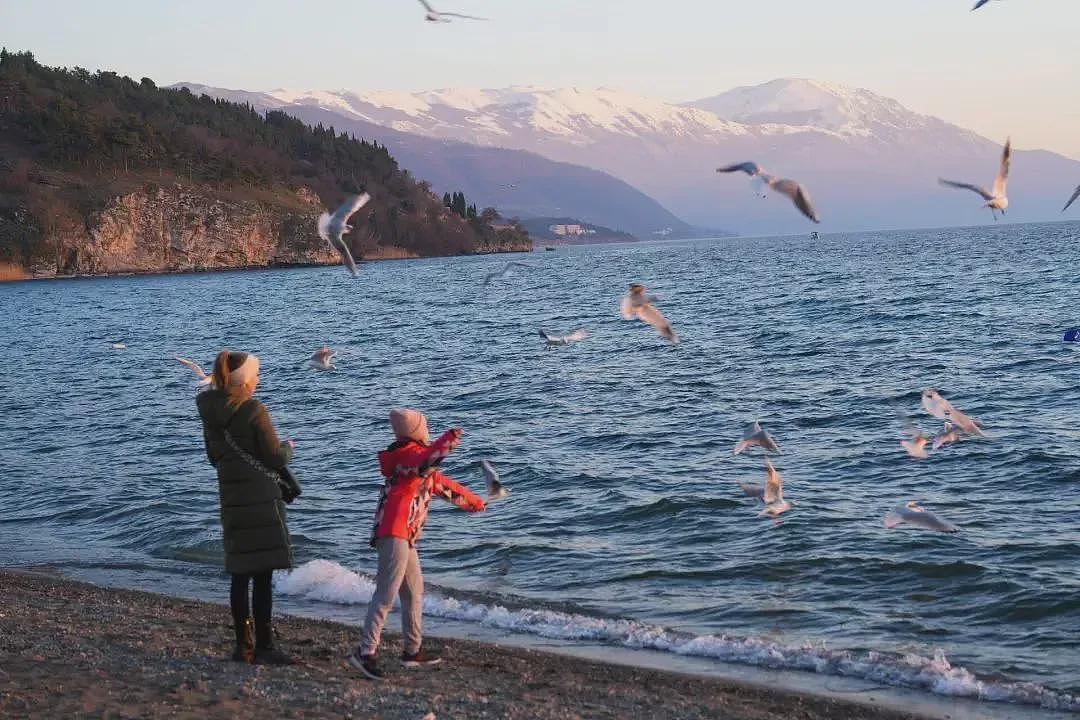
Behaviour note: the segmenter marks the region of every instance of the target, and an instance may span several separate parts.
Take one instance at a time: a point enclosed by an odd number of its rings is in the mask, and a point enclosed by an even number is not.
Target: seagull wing
[[[677,337],[667,320],[660,311],[650,304],[647,304],[638,309],[638,316],[644,322],[651,325],[658,330],[661,335],[670,341],[674,342],[678,341]]]
[[[502,498],[507,496],[508,492],[501,484],[498,473],[490,463],[485,460],[481,460],[480,463],[485,479],[487,493],[489,500]]]
[[[928,388],[922,391],[922,406],[931,416],[941,419],[948,419],[953,409],[950,403],[941,396],[936,390]]]
[[[323,212],[319,217],[317,221],[317,231],[320,237],[326,241],[331,243],[330,234],[331,215],[329,213]]]
[[[779,192],[789,197],[795,205],[804,215],[815,223],[820,222],[807,192],[798,182],[786,179],[781,179],[769,183],[770,187]]]
[[[765,489],[763,486],[752,483],[745,483],[741,481],[736,481],[746,496],[761,499],[763,499]]]
[[[971,184],[947,180],[948,179],[939,178],[939,183],[944,186],[960,189],[966,189],[974,192],[978,194],[988,201],[993,199],[994,195],[989,192],[982,187]]]
[[[717,173],[743,172],[750,176],[754,176],[763,173],[762,169],[757,163],[751,162],[743,162],[724,167],[715,169]]]
[[[766,504],[771,504],[783,501],[782,490],[782,483],[780,475],[770,461],[766,459],[766,481],[764,491],[762,498]]]
[[[488,18],[468,15],[464,14],[449,12],[441,12],[440,15],[442,16],[476,20],[485,21],[489,20]]]
[[[633,320],[637,315],[637,311],[629,295],[627,295],[622,300],[620,306],[620,315],[625,320]]]
[[[989,2],[991,0],[978,0],[972,9],[972,11],[973,11],[978,9]]]
[[[581,341],[587,338],[588,334],[586,330],[582,329],[577,329],[566,335],[563,339],[568,342],[576,342]]]
[[[437,12],[431,6],[426,0],[418,0],[421,4],[428,12],[435,13]]]
[[[1011,155],[1011,139],[1007,139],[1006,143],[1004,147],[1000,167],[992,188],[994,196],[1004,196],[1006,192],[1006,187],[1007,179],[1010,167]]]
[[[545,342],[550,343],[555,343],[558,339],[548,334],[544,329],[540,329],[539,334]]]
[[[204,379],[208,377],[204,370],[200,366],[194,362],[178,356],[174,356],[177,361],[194,371],[200,379]]]
[[[1062,210],[1064,213],[1079,196],[1080,198],[1080,186],[1078,186]]]
[[[352,196],[343,203],[334,213],[332,217],[332,225],[342,227],[346,224],[351,216],[369,202],[371,198],[367,192]]]
[[[343,241],[340,236],[331,239],[332,246],[338,251],[342,258],[345,265],[354,278],[357,274],[357,268],[351,252],[348,247]]]

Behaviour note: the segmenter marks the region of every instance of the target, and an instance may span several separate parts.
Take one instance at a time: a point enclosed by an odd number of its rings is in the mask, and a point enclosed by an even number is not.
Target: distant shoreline
[[[0,716],[36,718],[86,716],[187,716],[191,713],[204,718],[343,717],[417,720],[432,711],[437,719],[482,717],[545,720],[568,718],[742,719],[767,720],[918,720],[921,716],[865,704],[739,682],[608,663],[470,640],[438,638],[429,643],[445,657],[442,665],[427,671],[406,671],[396,659],[401,649],[398,635],[387,636],[381,656],[389,677],[380,683],[367,682],[341,660],[356,641],[357,628],[337,623],[286,616],[279,621],[280,645],[301,661],[297,666],[278,668],[252,666],[228,661],[232,635],[225,606],[136,591],[110,589],[42,573],[0,569]]]

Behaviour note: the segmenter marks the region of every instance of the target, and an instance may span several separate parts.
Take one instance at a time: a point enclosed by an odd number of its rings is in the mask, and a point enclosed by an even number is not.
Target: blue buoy
[[[1080,328],[1071,328],[1066,330],[1064,334],[1063,341],[1068,342],[1080,342]]]

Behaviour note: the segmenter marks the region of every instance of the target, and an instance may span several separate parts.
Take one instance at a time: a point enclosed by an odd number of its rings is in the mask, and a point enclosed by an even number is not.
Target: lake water
[[[367,601],[375,558],[367,542],[379,482],[375,454],[390,442],[386,412],[399,404],[424,409],[434,430],[463,426],[463,446],[443,466],[448,474],[480,491],[480,458],[497,465],[512,495],[476,517],[435,502],[420,550],[429,590],[426,613],[503,630],[855,677],[942,693],[1080,710],[1080,356],[1080,346],[1062,342],[1062,330],[1080,324],[1079,223],[1064,223],[791,238],[753,238],[570,248],[513,258],[531,263],[484,287],[481,279],[512,257],[487,256],[364,264],[356,281],[338,268],[0,284],[0,472],[0,565],[46,564],[81,571],[132,568],[152,590],[158,577],[199,578],[224,589],[215,480],[204,454],[191,373],[171,359],[176,353],[209,365],[222,347],[258,352],[264,369],[260,391],[282,436],[297,440],[294,468],[305,493],[289,510],[299,569],[277,582],[278,592],[335,608]],[[919,390],[930,385],[984,424],[988,435],[912,461],[899,447],[906,412],[929,433],[940,425],[919,409]],[[775,460],[794,506],[778,523],[761,518],[736,483],[764,479],[761,455],[732,456],[744,423],[758,418],[784,450]],[[618,319],[618,302],[632,280],[646,284],[684,342],[673,348],[647,326]],[[886,511],[914,499],[962,527],[954,536],[882,525]],[[584,326],[588,340],[546,351],[536,333],[539,327],[560,333]],[[305,360],[323,341],[342,352],[336,372],[313,372]]]

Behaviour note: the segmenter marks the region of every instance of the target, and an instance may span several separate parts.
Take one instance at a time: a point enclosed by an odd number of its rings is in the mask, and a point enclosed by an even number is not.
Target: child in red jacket
[[[438,496],[469,512],[483,511],[486,506],[483,500],[436,469],[436,465],[458,446],[461,432],[458,428],[451,429],[430,444],[426,417],[416,410],[396,409],[389,414],[396,441],[379,454],[380,470],[385,479],[377,505],[371,543],[378,551],[376,589],[369,605],[360,646],[348,658],[349,663],[373,680],[384,677],[375,660],[383,626],[396,595],[400,595],[404,642],[403,664],[407,667],[436,664],[442,659],[421,652],[423,579],[415,546],[426,520],[431,497]]]

